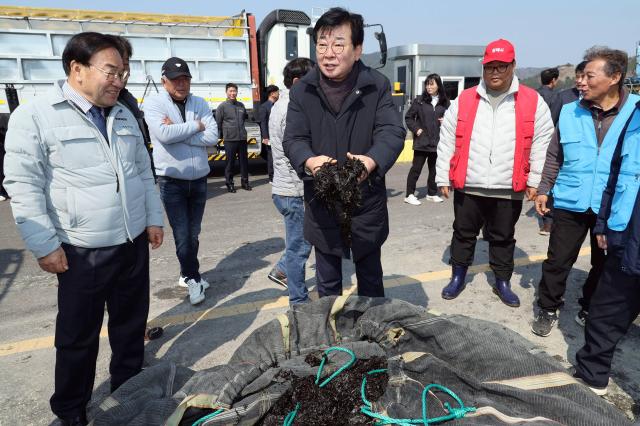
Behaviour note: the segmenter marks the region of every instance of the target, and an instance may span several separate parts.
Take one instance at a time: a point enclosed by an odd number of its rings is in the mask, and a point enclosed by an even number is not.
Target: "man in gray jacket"
[[[278,101],[271,110],[269,121],[269,131],[274,167],[274,176],[272,184],[272,196],[274,204],[284,218],[286,235],[285,246],[285,251],[276,265],[268,275],[269,279],[289,289],[289,298],[290,304],[308,302],[308,291],[305,285],[305,264],[310,254],[311,246],[305,239],[303,233],[304,211],[304,188],[303,184],[284,153],[282,144],[286,123],[289,95],[288,91],[281,93]],[[313,62],[306,58],[297,58],[287,64],[283,72],[285,85],[288,90],[313,67]]]
[[[234,176],[235,160],[237,155],[240,164],[241,178],[241,187],[250,192],[253,188],[249,185],[248,170],[247,135],[244,123],[247,116],[246,108],[243,103],[237,100],[238,88],[236,84],[232,83],[228,83],[225,88],[227,97],[227,100],[220,104],[216,110],[215,116],[220,135],[224,140],[224,144],[227,162],[225,169],[225,180],[228,192],[235,193]]]
[[[80,33],[71,38],[62,55],[63,67],[68,80],[58,82],[48,94],[18,108],[11,116],[6,141],[5,186],[12,197],[11,204],[16,223],[28,249],[33,252],[44,271],[58,274],[58,310],[55,333],[56,358],[55,375],[55,392],[50,401],[52,410],[65,425],[87,425],[86,406],[91,399],[105,302],[109,313],[108,330],[112,354],[110,366],[112,392],[141,370],[144,357],[144,335],[149,306],[149,242],[153,248],[160,247],[163,239],[161,203],[156,190],[144,141],[134,116],[117,99],[127,77],[119,50],[120,45],[116,37],[97,33]]]
[[[194,305],[203,301],[205,297],[204,291],[210,286],[200,275],[198,257],[199,235],[207,198],[207,176],[210,172],[206,147],[216,145],[218,136],[217,126],[207,103],[204,99],[190,94],[191,75],[187,63],[180,58],[172,57],[162,65],[162,82],[165,90],[147,100],[144,106],[144,113],[154,147],[153,154],[161,197],[173,232],[180,269],[179,286],[188,287],[190,302]]]

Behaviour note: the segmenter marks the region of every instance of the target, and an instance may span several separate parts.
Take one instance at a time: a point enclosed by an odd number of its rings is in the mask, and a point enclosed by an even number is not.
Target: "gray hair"
[[[628,63],[628,54],[621,50],[614,49],[604,46],[594,46],[585,51],[584,58],[585,61],[591,61],[601,59],[605,61],[604,71],[606,75],[610,77],[617,73],[620,73],[620,80],[618,84],[621,88],[626,74]]]

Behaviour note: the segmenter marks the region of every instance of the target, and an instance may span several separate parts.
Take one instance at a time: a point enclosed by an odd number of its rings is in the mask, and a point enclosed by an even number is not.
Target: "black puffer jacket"
[[[413,150],[431,152],[436,152],[439,139],[440,125],[439,119],[443,117],[448,105],[448,101],[446,106],[439,103],[435,107],[422,95],[415,98],[405,116],[405,121],[408,129],[414,134],[413,143]],[[424,131],[419,136],[415,136],[419,128]]]

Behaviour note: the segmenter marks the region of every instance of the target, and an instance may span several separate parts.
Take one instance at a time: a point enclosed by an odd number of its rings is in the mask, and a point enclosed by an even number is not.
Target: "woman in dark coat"
[[[436,172],[435,168],[437,155],[437,145],[439,140],[440,124],[446,110],[450,103],[448,99],[441,79],[438,74],[429,74],[425,80],[424,92],[414,100],[405,117],[407,127],[414,134],[413,145],[414,154],[412,165],[407,178],[406,197],[403,202],[413,205],[420,205],[421,203],[415,195],[416,184],[426,160],[428,167],[428,190],[426,200],[434,202],[443,202],[442,198],[437,195],[437,186],[435,180]]]

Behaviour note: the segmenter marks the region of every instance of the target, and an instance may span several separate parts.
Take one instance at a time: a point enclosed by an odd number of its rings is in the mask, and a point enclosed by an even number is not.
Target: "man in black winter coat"
[[[357,158],[365,164],[366,171],[359,179],[363,202],[353,213],[351,228],[352,244],[350,248],[355,264],[359,296],[384,297],[381,260],[381,247],[388,235],[389,230],[385,181],[384,177],[402,151],[406,134],[400,116],[393,106],[389,81],[384,76],[359,62],[362,53],[363,35],[363,19],[361,15],[352,14],[341,8],[332,8],[317,21],[312,34],[316,43],[317,67],[300,80],[291,90],[283,145],[285,153],[294,168],[304,179],[305,216],[304,231],[305,239],[315,246],[317,287],[320,296],[339,295],[342,291],[341,258],[350,256],[349,249],[343,242],[337,217],[315,198],[312,177],[324,163],[337,161],[340,166],[349,158]]]

